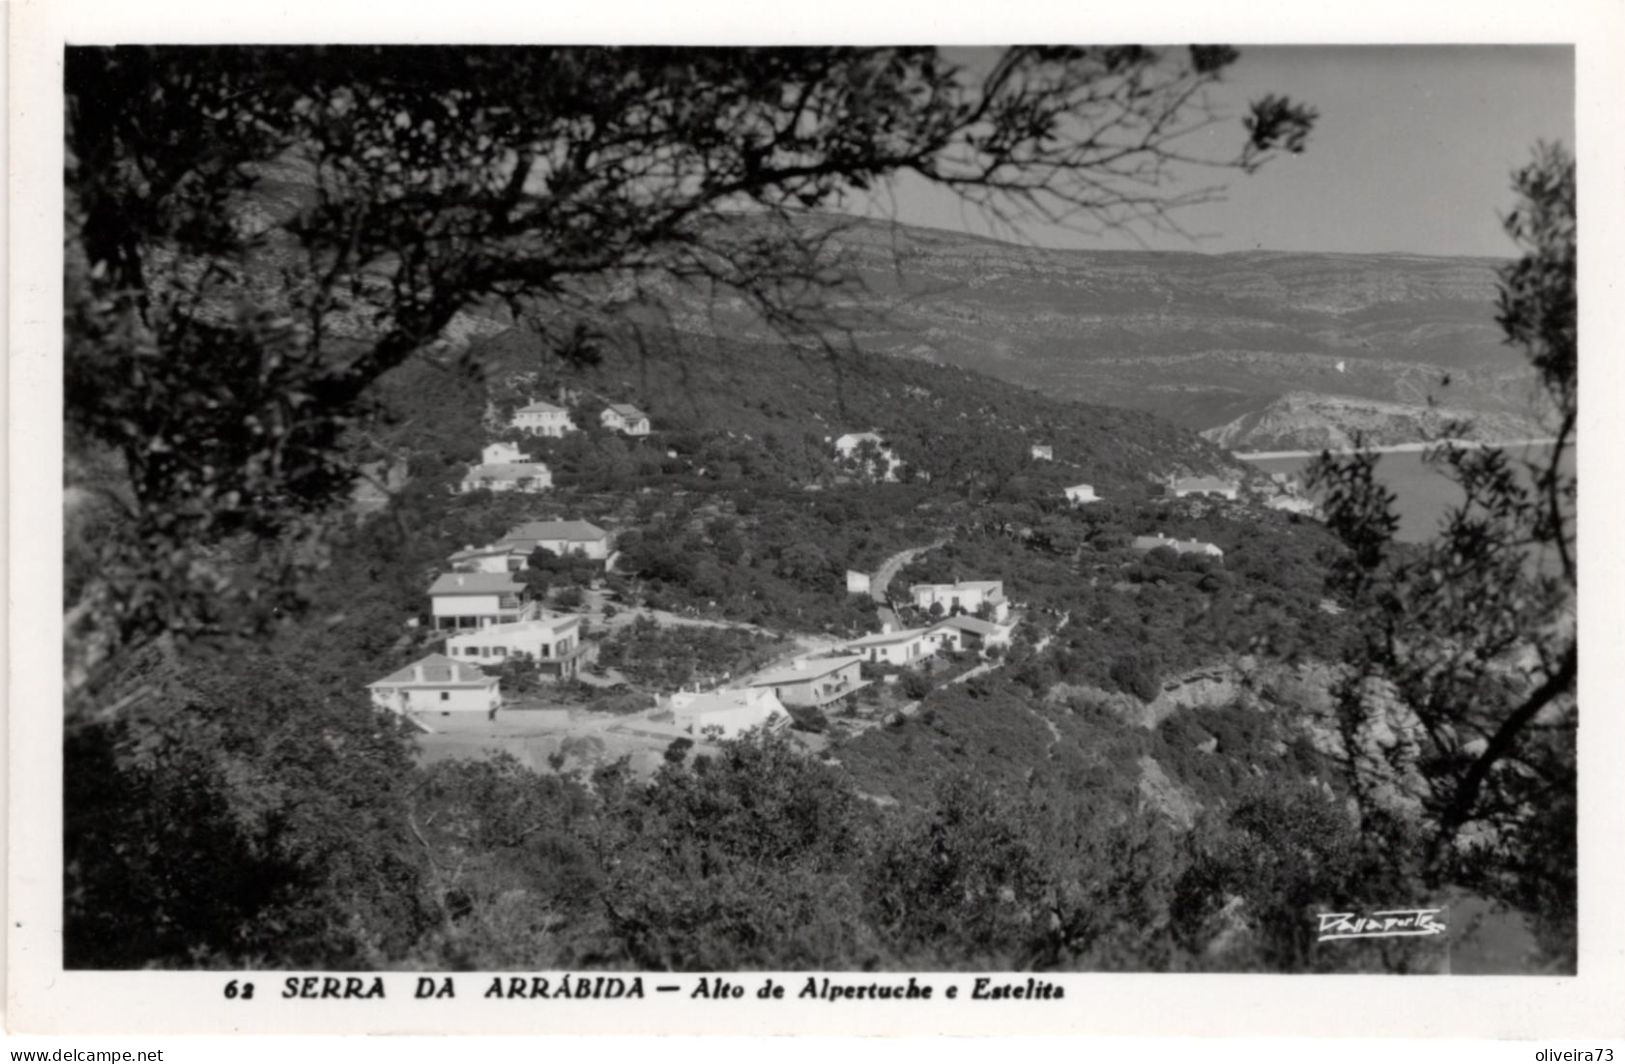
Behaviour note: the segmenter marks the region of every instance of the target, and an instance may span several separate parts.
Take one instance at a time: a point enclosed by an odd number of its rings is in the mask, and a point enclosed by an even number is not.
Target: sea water
[[[1420,542],[1433,537],[1450,510],[1461,505],[1465,495],[1450,478],[1446,467],[1426,462],[1424,452],[1411,450],[1380,453],[1376,467],[1377,477],[1396,495],[1395,509],[1400,521],[1396,538],[1408,542]],[[1267,473],[1286,473],[1301,478],[1314,456],[1308,455],[1244,459]],[[1543,468],[1550,456],[1550,444],[1516,444],[1508,447],[1509,456],[1520,470],[1527,461]],[[1572,473],[1574,469],[1574,453],[1572,448],[1564,458],[1564,468]]]

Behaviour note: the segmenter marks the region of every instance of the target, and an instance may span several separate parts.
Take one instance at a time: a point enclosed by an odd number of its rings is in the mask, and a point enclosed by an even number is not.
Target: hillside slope
[[[1195,430],[1214,428],[1261,411],[1286,393],[1392,403],[1419,418],[1431,400],[1469,414],[1491,416],[1525,436],[1539,435],[1528,369],[1516,352],[1504,346],[1494,319],[1495,259],[1257,252],[1224,254],[1057,251],[1004,244],[950,232],[842,220],[833,242],[856,269],[868,290],[849,304],[859,342],[868,350],[980,371],[1054,396],[1150,410]],[[1342,432],[1339,402],[1326,402],[1300,439],[1273,440],[1275,446],[1312,446],[1317,435]]]

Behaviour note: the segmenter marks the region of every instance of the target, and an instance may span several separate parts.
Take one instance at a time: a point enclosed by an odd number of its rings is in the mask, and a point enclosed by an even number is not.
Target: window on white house
[[[442,691],[440,694],[440,701],[449,701],[449,692]]]

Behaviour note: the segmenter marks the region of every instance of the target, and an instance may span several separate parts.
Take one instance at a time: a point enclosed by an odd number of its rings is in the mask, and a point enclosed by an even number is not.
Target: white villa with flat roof
[[[527,600],[527,587],[509,573],[470,572],[445,574],[439,577],[429,589],[433,624],[436,629],[468,629],[527,620],[536,614],[537,604]]]
[[[454,660],[485,665],[499,665],[507,661],[525,658],[540,670],[560,679],[575,676],[581,649],[581,617],[573,614],[556,614],[516,622],[492,625],[454,635],[447,640],[447,654]]]

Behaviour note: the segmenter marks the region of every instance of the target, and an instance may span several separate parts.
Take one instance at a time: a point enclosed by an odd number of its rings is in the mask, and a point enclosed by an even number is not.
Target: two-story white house
[[[498,679],[485,673],[475,665],[455,661],[441,654],[431,654],[367,686],[374,706],[402,715],[449,715],[453,713],[494,712],[503,704]]]
[[[553,481],[549,467],[544,463],[529,461],[516,445],[499,441],[488,445],[483,449],[481,463],[469,467],[459,484],[459,491],[463,493],[479,490],[506,492],[537,493],[551,489]]]
[[[601,425],[613,431],[617,431],[628,436],[640,437],[649,435],[651,428],[650,418],[633,405],[621,403],[610,403],[600,415]]]
[[[437,629],[469,629],[527,620],[536,615],[537,604],[527,600],[527,587],[510,573],[455,572],[440,576],[429,589],[433,625]]]
[[[910,595],[916,607],[927,612],[935,605],[940,605],[944,614],[949,615],[959,612],[975,614],[986,605],[993,620],[1002,622],[1008,618],[1010,606],[1004,594],[1002,581],[957,581],[949,584],[916,584],[911,586]]]
[[[542,672],[561,680],[575,676],[581,651],[581,616],[566,614],[539,616],[512,623],[497,624],[462,632],[447,639],[447,654],[454,660],[485,665],[498,665],[510,660],[524,659]]]
[[[853,692],[864,686],[860,673],[861,656],[850,656],[803,659],[795,661],[790,667],[766,672],[749,681],[749,687],[769,689],[784,705],[822,706]]]
[[[564,408],[545,401],[537,401],[518,408],[510,421],[511,427],[530,434],[554,437],[560,437],[577,430],[569,411]]]

